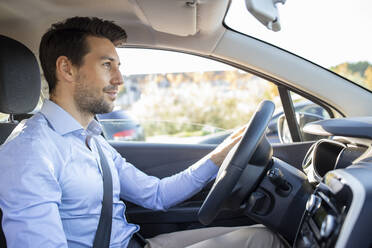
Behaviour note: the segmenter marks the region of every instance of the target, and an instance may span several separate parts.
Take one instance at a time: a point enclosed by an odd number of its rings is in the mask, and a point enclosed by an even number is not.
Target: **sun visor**
[[[182,36],[187,36],[194,35],[199,32],[201,27],[205,27],[202,22],[210,14],[215,15],[217,9],[222,19],[224,17],[228,0],[156,0],[158,1],[150,0],[130,0],[134,5],[135,11],[140,20],[147,25],[151,26],[155,30],[161,32]],[[213,25],[220,25],[220,23],[216,23]]]

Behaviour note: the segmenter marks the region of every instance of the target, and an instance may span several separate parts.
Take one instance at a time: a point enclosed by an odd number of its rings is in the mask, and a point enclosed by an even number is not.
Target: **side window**
[[[331,116],[325,108],[299,95],[295,93],[291,92],[291,97],[296,117],[297,124],[299,128],[302,141],[310,141],[320,139],[325,137],[308,134],[303,131],[303,127],[307,124],[312,122],[331,118]],[[280,108],[280,112],[274,115],[273,119],[276,119],[276,126],[277,124],[279,142],[284,143],[289,143],[293,142],[286,118],[284,115],[284,111]]]
[[[118,52],[122,65],[121,69],[124,76],[124,85],[120,90],[116,104],[116,109],[111,113],[97,116],[103,127],[105,137],[110,140],[137,141],[142,141],[154,143],[186,143],[215,144],[219,143],[232,132],[232,130],[247,123],[254,112],[259,102],[265,99],[273,100],[279,109],[281,105],[277,89],[274,84],[256,76],[216,61],[188,54],[165,51],[145,49],[119,48]],[[274,134],[272,141],[277,143],[278,137]]]
[[[328,119],[331,117],[330,116],[326,109],[325,109],[321,106],[301,96],[295,93],[291,92],[292,98],[293,100],[294,98],[294,108],[296,113],[305,113],[315,115],[317,115],[323,119]]]
[[[2,122],[6,122],[8,120],[9,116],[8,114],[0,113],[0,124]]]

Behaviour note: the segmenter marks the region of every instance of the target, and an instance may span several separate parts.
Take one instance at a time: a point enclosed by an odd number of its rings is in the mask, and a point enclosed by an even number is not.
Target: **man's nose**
[[[111,84],[116,85],[122,85],[124,82],[123,77],[120,71],[121,70],[116,70],[111,80]]]

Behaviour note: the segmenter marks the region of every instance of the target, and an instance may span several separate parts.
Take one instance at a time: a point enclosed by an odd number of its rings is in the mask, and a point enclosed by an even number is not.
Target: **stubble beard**
[[[112,111],[114,106],[112,102],[106,101],[104,98],[104,94],[100,95],[99,92],[95,91],[96,89],[89,87],[90,84],[85,82],[79,76],[79,80],[77,82],[73,98],[78,109],[82,114],[87,115],[92,115],[108,113]],[[103,88],[101,92],[105,91]]]

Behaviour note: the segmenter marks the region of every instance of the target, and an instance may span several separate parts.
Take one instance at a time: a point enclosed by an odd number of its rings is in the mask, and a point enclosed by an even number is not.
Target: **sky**
[[[284,5],[278,4],[279,13],[282,29],[278,32],[271,31],[257,21],[252,15],[248,15],[243,0],[233,1],[233,3],[226,18],[226,23],[230,26],[242,32],[264,40],[297,54],[321,65],[327,67],[333,66],[345,62],[368,61],[372,63],[372,0],[287,0]]]
[[[247,34],[271,43],[299,55],[320,65],[327,68],[346,62],[367,61],[372,64],[372,0],[287,0],[285,5],[278,4],[282,29],[278,32],[270,31],[255,19],[247,10],[244,4],[244,0],[234,0],[225,19],[228,26]],[[168,52],[161,52],[145,50],[122,49],[118,49],[119,55],[122,59],[122,70],[125,75],[143,73],[173,72],[182,71],[197,71],[201,68],[205,70],[224,70],[229,69],[225,65],[189,55],[184,55],[181,61],[176,53]],[[172,63],[165,64],[168,61]]]
[[[192,55],[181,53],[182,59],[180,57],[180,53],[159,50],[126,48],[122,49],[117,49],[119,56],[121,59],[121,64],[120,69],[124,75],[137,74],[143,74],[173,72],[190,72],[207,71],[230,70],[236,70],[232,67],[219,62]]]

